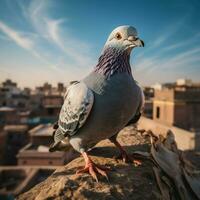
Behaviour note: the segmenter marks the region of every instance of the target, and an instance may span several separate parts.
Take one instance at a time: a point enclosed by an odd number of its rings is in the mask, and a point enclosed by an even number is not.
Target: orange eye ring
[[[116,36],[116,39],[120,40],[122,37],[120,33],[116,33],[115,38]]]

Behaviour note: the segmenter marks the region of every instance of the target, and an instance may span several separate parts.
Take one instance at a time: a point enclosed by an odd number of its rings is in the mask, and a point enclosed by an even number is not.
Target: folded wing
[[[85,83],[76,81],[69,86],[67,90],[64,98],[64,102],[60,112],[58,124],[60,129],[65,133],[65,136],[71,136],[75,134],[78,130],[80,128],[83,126],[91,111],[93,104],[94,100],[94,96],[92,91],[87,87]]]
[[[144,112],[145,104],[145,97],[142,87],[139,85],[138,85],[140,88],[141,99],[140,106],[139,111],[140,109],[140,113],[143,113]]]
[[[127,124],[126,126],[129,126],[130,124],[134,124],[138,122],[141,116],[144,111],[145,102],[145,98],[143,90],[141,86],[136,82],[137,86],[138,84],[139,89],[140,101],[139,106],[135,114],[132,118]]]

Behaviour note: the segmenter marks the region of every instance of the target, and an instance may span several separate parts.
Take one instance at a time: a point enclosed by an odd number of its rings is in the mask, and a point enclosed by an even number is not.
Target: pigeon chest
[[[140,101],[140,96],[138,87],[131,75],[124,73],[120,74],[116,74],[116,75],[106,79],[104,76],[97,74],[93,74],[91,78],[85,79],[85,82],[87,85],[94,93],[95,100],[90,117],[91,122],[101,133],[102,138],[106,136],[114,134],[123,128],[135,114],[138,108]]]

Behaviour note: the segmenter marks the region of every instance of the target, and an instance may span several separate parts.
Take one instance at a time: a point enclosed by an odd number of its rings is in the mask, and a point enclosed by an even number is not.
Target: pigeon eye
[[[115,36],[119,41],[122,37],[120,33],[116,33],[116,36]]]

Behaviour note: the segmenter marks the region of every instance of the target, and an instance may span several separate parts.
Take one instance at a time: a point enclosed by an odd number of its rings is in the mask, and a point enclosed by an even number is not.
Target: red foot
[[[122,152],[119,154],[120,155],[115,158],[117,159],[121,159],[123,162],[128,163],[132,163],[133,161],[134,166],[137,166],[135,167],[142,165],[142,162],[139,160],[132,158],[134,157],[128,154],[124,151],[125,152]]]
[[[83,153],[84,158],[86,162],[85,166],[84,168],[77,171],[76,174],[88,173],[98,182],[97,174],[104,176],[108,181],[108,175],[107,177],[106,171],[107,171],[110,169],[102,166],[99,166],[92,161],[87,155],[86,153]]]
[[[122,161],[127,163],[131,163],[133,162],[136,167],[142,164],[142,162],[140,160],[134,159],[134,157],[128,154],[127,153],[125,150],[116,139],[113,139],[112,141],[120,151],[120,155],[116,158],[118,159],[122,159]]]

